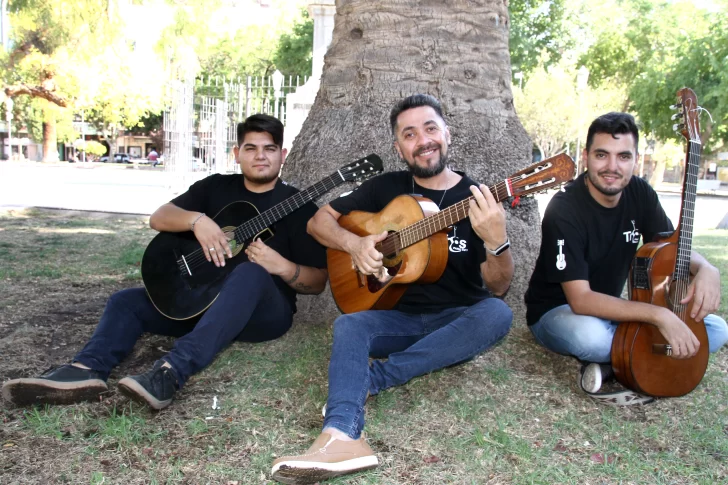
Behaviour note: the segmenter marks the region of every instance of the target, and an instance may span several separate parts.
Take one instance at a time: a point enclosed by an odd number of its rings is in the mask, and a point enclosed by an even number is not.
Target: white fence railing
[[[214,78],[180,81],[170,83],[168,98],[171,104],[164,112],[165,144],[164,148],[165,170],[180,173],[201,171],[209,173],[230,173],[238,171],[232,149],[237,143],[237,123],[256,113],[264,113],[275,117],[286,123],[286,96],[306,82],[307,77],[293,76],[284,77],[277,72],[270,76],[248,76],[243,79],[224,79]]]

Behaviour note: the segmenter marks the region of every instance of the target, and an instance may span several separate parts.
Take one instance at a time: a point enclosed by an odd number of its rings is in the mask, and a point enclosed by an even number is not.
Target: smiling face
[[[263,191],[273,187],[277,179],[281,168],[285,160],[286,150],[275,144],[271,135],[267,132],[247,132],[239,148],[234,149],[237,162],[240,166],[248,189],[255,191]]]
[[[394,144],[399,156],[406,162],[414,176],[421,178],[429,178],[440,174],[447,165],[447,152],[450,141],[450,133],[444,121],[433,108],[426,106],[421,106],[404,111],[398,115],[395,130],[396,140]]]
[[[588,153],[585,151],[587,167],[587,185],[593,198],[602,205],[606,207],[614,207],[619,200],[622,191],[630,181],[636,164],[637,154],[634,137],[631,133],[621,134],[596,133]]]

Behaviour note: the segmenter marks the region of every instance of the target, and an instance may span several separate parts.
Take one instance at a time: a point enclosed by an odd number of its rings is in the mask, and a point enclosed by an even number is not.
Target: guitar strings
[[[465,207],[473,197],[471,196],[448,207],[436,213],[426,217],[389,235],[385,240],[378,244],[383,253],[387,255],[394,254],[399,251],[418,241],[435,233],[439,223],[446,223],[449,215],[451,219],[450,225],[458,221],[463,219],[469,215],[469,209]],[[494,195],[495,199],[499,202],[508,197],[508,184],[514,180],[510,178],[499,182],[489,189]],[[463,213],[463,217],[459,217],[461,210]],[[413,238],[412,242],[407,242]]]
[[[684,193],[685,199],[683,205],[678,246],[676,274],[675,278],[677,286],[673,311],[685,322],[687,304],[680,303],[686,295],[689,282],[689,271],[694,213],[695,213],[695,189],[697,185],[697,168],[699,164],[700,152],[700,144],[690,140],[688,152]],[[691,139],[694,134],[691,132]]]
[[[387,251],[387,254],[392,254],[418,241],[435,233],[437,228],[437,223],[446,223],[448,215],[452,219],[448,226],[468,216],[468,209],[465,207],[473,197],[469,197],[446,208],[396,232],[383,241],[382,249]],[[512,179],[507,179],[496,184],[491,190],[491,192],[495,191],[495,197],[499,201],[507,196],[507,190],[504,195],[500,189],[507,189],[507,184]],[[462,209],[463,216],[459,217]],[[397,249],[397,240],[400,243]]]
[[[337,172],[306,190],[297,193],[237,227],[232,231],[227,231],[226,235],[230,234],[234,236],[229,241],[235,239],[236,243],[242,243],[251,237],[260,232],[289,213],[343,182],[346,179]],[[179,268],[186,272],[187,266],[192,270],[210,262],[207,258],[202,247],[197,249],[177,260]],[[340,183],[336,178],[342,178]]]

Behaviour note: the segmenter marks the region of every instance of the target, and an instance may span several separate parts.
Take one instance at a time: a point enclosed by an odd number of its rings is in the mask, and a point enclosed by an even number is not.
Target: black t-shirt
[[[577,280],[588,280],[591,290],[620,298],[641,235],[644,242],[651,242],[657,233],[674,229],[660,204],[656,192],[642,179],[634,176],[623,191],[617,206],[613,208],[607,208],[599,204],[589,193],[585,178],[587,174],[583,174],[566,187],[565,191],[556,194],[548,205],[542,223],[542,239],[540,251],[525,297],[527,308],[527,323],[532,326],[548,311],[568,302],[560,283]]]
[[[215,174],[195,183],[185,192],[171,201],[175,205],[186,210],[202,212],[212,218],[231,202],[245,201],[254,205],[260,213],[299,192],[296,188],[290,186],[279,180],[272,190],[262,193],[251,192],[245,187],[243,175],[221,175]],[[285,217],[272,226],[274,236],[264,242],[285,258],[297,264],[318,268],[326,268],[326,259],[325,248],[312,238],[306,231],[306,223],[319,209],[313,202],[309,202]],[[292,310],[296,311],[296,292],[278,276],[273,276],[276,285],[290,303]]]
[[[429,284],[413,284],[409,286],[394,309],[409,313],[434,313],[446,308],[472,305],[491,295],[484,286],[479,265],[486,260],[486,253],[482,241],[473,230],[469,219],[465,218],[452,226],[448,233],[448,261],[442,276],[437,282]],[[365,182],[354,191],[347,195],[334,200],[330,204],[333,209],[345,215],[354,210],[370,212],[380,212],[396,196],[404,194],[414,194],[429,198],[442,209],[461,201],[472,195],[468,187],[478,184],[461,172],[463,177],[455,186],[447,190],[431,190],[414,183],[412,175],[407,171],[387,173]]]

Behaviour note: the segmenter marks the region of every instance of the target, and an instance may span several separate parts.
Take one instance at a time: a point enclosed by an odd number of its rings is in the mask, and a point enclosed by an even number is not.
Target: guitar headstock
[[[699,113],[699,109],[696,95],[692,89],[688,88],[682,88],[677,93],[677,103],[670,108],[679,111],[672,116],[672,120],[681,119],[681,123],[677,123],[672,127],[679,133],[689,141],[701,143],[700,136]]]
[[[371,154],[367,156],[340,168],[337,172],[340,175],[344,181],[350,181],[361,182],[373,176],[383,172],[383,163],[380,157],[375,154]]]
[[[560,154],[532,165],[516,173],[507,180],[510,180],[512,196],[521,196],[559,186],[574,179],[576,168],[572,158],[565,154]]]

